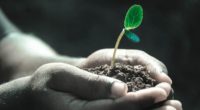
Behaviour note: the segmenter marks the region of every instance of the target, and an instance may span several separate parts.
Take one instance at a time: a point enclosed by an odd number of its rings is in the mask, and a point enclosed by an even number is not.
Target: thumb
[[[127,93],[127,85],[119,80],[104,76],[100,76],[83,70],[78,68],[77,67],[62,63],[50,63],[52,64],[47,64],[45,68],[50,68],[52,69],[45,71],[49,74],[51,74],[51,77],[46,85],[52,89],[59,91],[66,92],[79,97],[79,98],[91,100],[95,99],[110,98],[117,98],[123,96]]]

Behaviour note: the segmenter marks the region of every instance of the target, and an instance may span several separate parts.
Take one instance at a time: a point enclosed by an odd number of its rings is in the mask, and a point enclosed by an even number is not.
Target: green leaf
[[[126,30],[125,33],[125,34],[132,42],[136,42],[136,43],[140,42],[140,38],[135,34],[130,31]]]
[[[131,6],[126,14],[126,16],[124,22],[124,26],[126,30],[129,30],[137,28],[142,23],[143,17],[143,11],[142,6],[138,5],[135,5]]]

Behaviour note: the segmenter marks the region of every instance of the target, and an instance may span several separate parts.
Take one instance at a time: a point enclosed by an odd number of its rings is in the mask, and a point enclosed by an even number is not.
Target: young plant
[[[138,27],[139,27],[142,22],[143,16],[143,10],[141,6],[139,5],[134,5],[130,7],[126,14],[124,22],[124,27],[121,32],[120,35],[119,35],[117,40],[115,46],[112,59],[111,63],[111,67],[114,67],[115,63],[115,59],[116,53],[117,50],[121,40],[124,35],[125,34],[131,41],[136,42],[140,42],[140,38],[135,34],[130,31]]]

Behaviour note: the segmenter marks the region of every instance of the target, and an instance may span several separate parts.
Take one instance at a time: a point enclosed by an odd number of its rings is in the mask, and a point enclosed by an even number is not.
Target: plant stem
[[[123,29],[118,37],[117,41],[116,42],[114,50],[112,59],[111,64],[111,68],[113,68],[115,63],[115,59],[116,53],[117,50],[121,40],[125,33],[125,29],[123,27]]]

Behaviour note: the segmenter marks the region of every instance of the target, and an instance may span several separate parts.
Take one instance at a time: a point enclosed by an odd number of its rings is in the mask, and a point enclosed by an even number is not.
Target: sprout
[[[116,42],[114,50],[112,59],[111,63],[111,67],[114,67],[115,61],[116,51],[119,45],[121,40],[124,35],[125,34],[131,41],[136,42],[140,42],[140,38],[135,34],[130,31],[131,30],[132,30],[140,26],[142,22],[143,16],[143,10],[141,6],[139,5],[134,5],[132,6],[131,6],[126,14],[124,22],[124,29],[123,27],[122,31],[118,37],[117,41]]]

